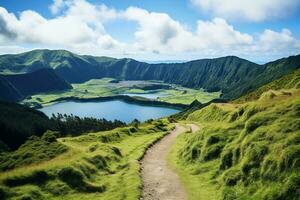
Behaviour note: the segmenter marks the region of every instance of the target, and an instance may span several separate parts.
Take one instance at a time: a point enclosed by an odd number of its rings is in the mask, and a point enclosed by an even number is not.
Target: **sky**
[[[0,0],[0,54],[17,53],[29,51],[35,49],[65,49],[78,54],[85,54],[97,56],[107,56],[119,58],[128,57],[149,62],[173,60],[184,61],[205,58],[212,58],[231,55],[238,56],[255,62],[262,63],[293,55],[300,54],[300,0],[181,0],[25,0]]]

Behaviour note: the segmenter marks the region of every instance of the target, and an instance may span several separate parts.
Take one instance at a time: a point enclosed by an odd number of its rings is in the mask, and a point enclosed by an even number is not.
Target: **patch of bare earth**
[[[175,172],[168,166],[166,158],[171,146],[175,140],[178,135],[186,131],[186,129],[179,125],[177,123],[175,129],[166,136],[147,151],[145,156],[141,162],[142,172],[143,186],[143,200],[187,200],[187,195],[181,183],[179,178]]]

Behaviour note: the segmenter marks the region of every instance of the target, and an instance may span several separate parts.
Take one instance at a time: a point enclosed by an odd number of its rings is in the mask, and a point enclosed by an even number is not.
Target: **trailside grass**
[[[179,176],[188,194],[189,200],[215,200],[220,199],[221,193],[218,189],[217,185],[211,181],[212,172],[217,169],[217,165],[216,161],[212,161],[201,165],[195,163],[191,164],[186,162],[180,158],[178,150],[182,148],[182,147],[186,145],[186,141],[190,136],[190,135],[195,133],[187,132],[178,136],[167,157],[167,161],[170,166]]]
[[[258,100],[239,104],[230,103],[220,104],[212,104],[202,109],[195,111],[188,116],[187,120],[200,124],[200,130],[195,133],[186,133],[179,136],[169,155],[168,159],[170,164],[178,173],[184,184],[191,199],[214,199],[231,200],[235,199],[246,200],[280,200],[285,199],[294,200],[298,200],[300,195],[299,187],[300,183],[300,99],[300,90],[294,89],[289,90],[271,91],[263,93]]]
[[[165,135],[174,127],[165,120],[158,120],[135,126],[120,128],[105,132],[91,133],[76,137],[59,138],[58,141],[69,149],[64,153],[59,155],[51,160],[24,166],[0,173],[0,193],[4,198],[11,199],[96,199],[104,199],[108,200],[121,199],[139,199],[141,195],[141,189],[142,185],[139,172],[140,170],[139,162],[148,147]]]

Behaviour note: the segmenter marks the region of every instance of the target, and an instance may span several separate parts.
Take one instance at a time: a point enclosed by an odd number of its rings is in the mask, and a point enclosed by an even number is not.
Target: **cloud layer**
[[[110,8],[103,4],[97,5],[92,4],[84,0],[54,0],[53,4],[48,7],[54,15],[51,19],[46,19],[37,12],[30,10],[25,10],[18,16],[8,11],[4,8],[0,6],[0,53],[4,51],[4,47],[10,52],[18,52],[17,47],[20,46],[20,51],[24,51],[28,46],[35,48],[45,47],[54,49],[57,48],[64,48],[82,54],[105,55],[120,57],[133,57],[139,59],[192,59],[196,58],[221,56],[234,54],[240,56],[250,55],[254,57],[261,54],[279,57],[299,52],[300,48],[300,41],[294,38],[290,30],[284,28],[281,32],[276,32],[268,29],[256,35],[252,35],[238,31],[223,18],[218,17],[208,21],[200,20],[196,21],[196,31],[189,30],[184,24],[171,18],[168,14],[164,13],[150,12],[144,9],[134,7],[130,7],[124,10],[117,10]],[[119,41],[111,36],[105,28],[108,23],[119,20],[126,20],[136,23],[136,29],[134,33],[135,41],[130,43],[123,41]],[[197,3],[207,2],[201,6],[206,6],[210,9],[213,1],[204,0]],[[122,32],[122,28],[120,28],[120,35]]]
[[[296,11],[296,10],[300,5],[300,1],[298,0],[238,0],[190,0],[194,5],[202,11],[209,13],[211,13],[215,16],[233,19],[252,21],[263,21],[278,18],[282,18],[286,17]]]

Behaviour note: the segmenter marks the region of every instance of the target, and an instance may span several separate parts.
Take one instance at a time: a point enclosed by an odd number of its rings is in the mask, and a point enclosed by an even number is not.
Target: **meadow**
[[[23,100],[22,103],[33,106],[38,105],[46,106],[53,103],[57,99],[67,97],[75,97],[84,99],[100,97],[112,96],[125,94],[129,94],[133,96],[135,94],[139,95],[146,94],[154,94],[158,96],[157,101],[161,101],[169,103],[176,104],[176,103],[189,105],[191,103],[196,99],[201,103],[205,103],[210,101],[220,96],[220,92],[214,92],[210,93],[205,91],[201,89],[192,89],[174,85],[165,84],[161,82],[155,81],[116,81],[115,79],[107,78],[101,79],[93,79],[84,83],[78,84],[72,84],[73,89],[62,91],[45,93],[41,94],[34,95]]]

